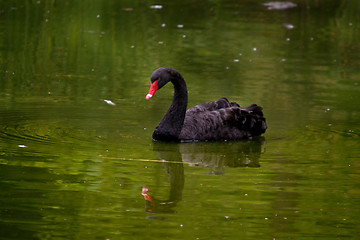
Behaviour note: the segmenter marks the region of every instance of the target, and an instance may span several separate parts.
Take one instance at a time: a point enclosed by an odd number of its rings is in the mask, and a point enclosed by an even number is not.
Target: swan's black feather
[[[254,104],[247,108],[240,108],[238,104],[234,103],[229,103],[226,98],[222,98],[214,102],[211,102],[198,105],[187,110],[186,113],[184,123],[179,138],[180,140],[189,141],[205,141],[228,140],[237,140],[259,135],[265,132],[266,128],[265,119],[260,107]]]

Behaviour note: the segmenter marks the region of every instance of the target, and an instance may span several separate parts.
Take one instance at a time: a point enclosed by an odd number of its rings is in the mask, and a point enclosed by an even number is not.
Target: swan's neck
[[[187,107],[187,101],[188,101],[186,84],[184,80],[181,75],[171,80],[174,86],[174,95],[172,103],[170,107],[165,115],[161,121],[155,129],[153,135],[153,139],[157,140],[170,141],[178,141],[178,138],[182,129]]]

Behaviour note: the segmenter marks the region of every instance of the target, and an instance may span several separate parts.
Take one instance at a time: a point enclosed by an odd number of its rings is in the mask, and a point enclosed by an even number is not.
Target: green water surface
[[[356,0],[294,0],[295,8],[271,9],[259,0],[212,0],[150,1],[140,0],[78,1],[12,0],[0,2],[0,239],[294,239],[360,239],[360,138],[360,40],[360,2]],[[151,101],[144,100],[149,88],[151,72],[162,66],[177,68],[187,81],[190,106],[224,97],[245,106],[256,103],[264,108],[268,129],[262,137],[237,142],[161,143],[151,141],[152,132],[170,105],[173,92],[170,84],[157,93]],[[141,195],[144,186],[148,189],[147,195]]]

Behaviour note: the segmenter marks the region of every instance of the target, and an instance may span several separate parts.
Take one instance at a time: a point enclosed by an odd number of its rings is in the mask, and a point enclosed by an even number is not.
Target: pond
[[[0,219],[1,239],[277,239],[359,239],[360,193],[360,123],[360,35],[359,26],[360,6],[358,0],[328,0],[283,2],[236,0],[120,1],[40,1],[3,1],[0,5],[0,89]],[[187,82],[190,106],[226,97],[244,107],[254,103],[262,106],[268,126],[266,133],[250,140],[223,142],[166,143],[152,141],[152,133],[171,103],[173,91],[169,83],[148,102],[145,97],[149,89],[151,72],[163,66],[178,69]]]

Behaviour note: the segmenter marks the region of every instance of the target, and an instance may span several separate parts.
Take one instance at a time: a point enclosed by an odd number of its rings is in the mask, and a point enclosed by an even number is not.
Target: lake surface
[[[340,0],[296,1],[281,4],[267,1],[200,0],[164,1],[40,1],[3,1],[0,5],[0,223],[1,239],[271,239],[360,239],[360,85],[360,5],[358,0]],[[187,82],[190,106],[224,97],[245,107],[255,102],[263,107],[269,130],[261,137],[237,142],[169,143],[152,142],[151,133],[170,105],[173,92],[169,83],[149,101],[144,100],[150,85],[150,75],[157,67],[171,67],[180,71]]]

